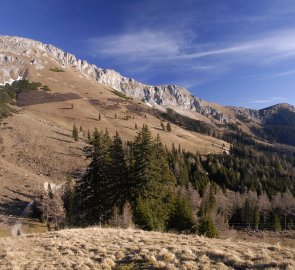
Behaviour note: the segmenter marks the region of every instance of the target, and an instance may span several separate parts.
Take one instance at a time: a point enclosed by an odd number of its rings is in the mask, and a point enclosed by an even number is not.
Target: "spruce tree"
[[[202,200],[201,207],[201,216],[198,229],[199,234],[206,235],[204,236],[211,237],[217,237],[218,233],[212,218],[212,213],[216,204],[215,191],[215,187],[211,184],[209,184],[206,188],[205,193]]]
[[[79,139],[79,135],[78,130],[75,124],[74,124],[72,132],[72,136],[75,141],[78,141]]]
[[[161,120],[161,127],[163,131],[166,131],[166,129],[164,124]]]
[[[181,152],[181,145],[179,143],[178,150],[179,155]]]
[[[274,225],[273,223],[274,229],[274,231],[281,231],[282,229],[280,217],[277,213],[275,213],[273,218],[274,220]]]
[[[79,206],[79,213],[83,222],[88,225],[106,223],[111,217],[112,208],[111,193],[111,182],[109,174],[110,159],[109,154],[110,139],[107,131],[102,134],[95,130],[92,142],[94,149],[92,156],[92,160],[86,172],[82,178],[77,181],[76,196]]]
[[[66,216],[68,221],[71,223],[74,215],[75,199],[75,193],[74,184],[72,180],[73,179],[68,178],[66,183],[65,183],[63,199],[64,205],[64,207],[66,211]]]
[[[121,209],[126,201],[130,198],[130,189],[128,179],[128,170],[124,151],[123,147],[123,143],[120,137],[117,131],[113,139],[110,148],[110,165],[109,169],[110,173],[112,194],[113,205],[115,205]]]
[[[171,126],[171,125],[168,121],[166,128],[167,132],[171,132],[172,131]]]
[[[191,206],[188,198],[178,194],[174,203],[173,209],[169,218],[168,225],[168,229],[186,233],[192,233],[196,232],[196,222],[194,217],[193,210]]]
[[[255,229],[258,230],[260,221],[260,212],[258,206],[255,210],[254,217],[254,221]]]
[[[89,144],[91,141],[91,134],[88,128],[87,135],[87,140]]]
[[[203,215],[200,220],[198,229],[198,233],[207,237],[212,238],[217,237],[218,235],[218,233],[216,229],[211,216],[209,215]]]
[[[134,162],[132,170],[132,183],[134,195],[139,195],[151,178],[152,157],[153,153],[152,141],[152,137],[147,125],[143,125],[142,131],[140,131],[135,139],[133,146],[133,158]]]
[[[133,154],[134,163],[132,167],[132,176],[133,192],[136,204],[135,213],[136,222],[143,228],[154,230],[165,230],[166,224],[171,210],[172,198],[172,187],[175,183],[175,180],[169,168],[164,149],[159,137],[159,135],[155,141],[152,140],[150,131],[145,124],[135,140]],[[141,211],[147,211],[144,213]]]

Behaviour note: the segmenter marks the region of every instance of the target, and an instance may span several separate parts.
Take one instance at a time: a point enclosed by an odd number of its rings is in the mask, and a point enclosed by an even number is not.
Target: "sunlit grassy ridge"
[[[228,240],[208,239],[203,237],[188,235],[180,235],[134,230],[90,228],[86,229],[75,229],[36,235],[29,235],[13,238],[5,238],[0,240],[0,269],[295,269],[295,250],[277,245],[257,244],[242,242],[233,242]]]

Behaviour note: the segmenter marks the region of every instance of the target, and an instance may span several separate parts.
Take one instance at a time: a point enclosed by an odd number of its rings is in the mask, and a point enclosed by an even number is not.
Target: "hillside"
[[[87,131],[108,129],[109,133],[113,136],[117,130],[125,141],[133,139],[138,131],[135,127],[141,128],[143,124],[148,123],[153,136],[160,135],[164,143],[170,149],[173,143],[177,146],[205,155],[209,153],[220,153],[229,148],[229,144],[221,140],[205,135],[187,130],[183,128],[172,124],[172,131],[168,133],[163,131],[161,127],[161,117],[162,111],[151,107],[140,100],[126,97],[113,89],[98,82],[86,72],[91,66],[52,46],[43,44],[35,41],[13,37],[0,37],[0,80],[2,84],[20,79],[24,79],[44,85],[40,89],[16,94],[16,105],[8,105],[0,102],[0,109],[6,113],[9,107],[15,112],[0,122],[0,228],[7,230],[7,225],[13,224],[11,216],[7,221],[7,216],[12,215],[19,217],[25,207],[32,199],[37,190],[43,190],[44,182],[55,183],[63,183],[69,178],[77,178],[81,176],[89,162],[86,158],[83,149],[87,144]],[[81,130],[79,142],[74,142],[71,136],[74,123]],[[191,117],[197,117],[198,113],[190,112]],[[167,121],[162,119],[166,125]]]
[[[97,129],[110,135],[110,141],[118,130],[123,142],[124,150],[120,160],[136,160],[131,144],[144,125],[148,125],[147,137],[152,141],[159,135],[163,144],[162,152],[151,150],[148,172],[161,165],[148,180],[154,176],[153,185],[164,175],[169,179],[170,201],[161,198],[148,204],[150,216],[167,206],[167,220],[159,220],[162,227],[151,226],[146,228],[164,231],[176,230],[182,210],[176,207],[187,207],[192,221],[194,229],[201,224],[200,220],[211,222],[219,230],[234,228],[238,230],[242,228],[268,230],[294,229],[294,154],[291,147],[294,143],[294,107],[286,104],[278,105],[258,111],[244,108],[225,107],[199,99],[183,88],[173,85],[150,86],[125,77],[114,71],[99,68],[53,46],[27,39],[15,37],[0,37],[0,236],[6,236],[47,231],[51,221],[41,223],[42,216],[35,213],[29,218],[31,208],[40,192],[49,196],[48,188],[58,185],[63,188],[64,183],[80,181],[90,163],[91,149],[97,147],[86,137]],[[61,265],[66,268],[85,266],[90,268],[102,261],[94,252],[99,252],[99,242],[104,252],[110,253],[114,244],[124,251],[117,257],[110,257],[118,265],[125,264],[124,260],[130,260],[136,270],[142,262],[145,267],[163,267],[171,263],[171,269],[194,269],[201,263],[211,268],[283,268],[294,259],[285,248],[209,240],[200,237],[132,231],[87,229],[64,231],[33,236],[29,235],[3,242],[0,266],[14,268],[18,265],[9,265],[13,260],[22,268],[41,268],[47,251],[55,263],[47,267],[54,269]],[[110,185],[99,193],[118,201],[123,190],[112,188],[119,176],[110,178],[112,172],[107,168],[104,172]],[[79,226],[83,214],[76,209],[73,214],[66,217],[69,226]],[[128,188],[134,181],[134,162],[126,162]],[[88,194],[81,194],[71,201],[76,208]],[[163,192],[168,185],[168,180],[166,186],[156,185],[149,190]],[[72,132],[74,124],[78,129],[78,142],[73,139]],[[144,185],[137,187],[137,196],[147,192]],[[188,252],[180,250],[177,242],[187,245]],[[137,168],[142,168],[148,159],[145,155]],[[99,215],[95,215],[91,224],[98,224]],[[174,252],[179,261],[169,261]],[[206,221],[204,212],[215,217]],[[107,238],[109,249],[104,248],[103,240]],[[109,213],[113,214],[113,204],[109,204]],[[113,162],[114,172],[120,162]],[[17,251],[10,250],[17,243]],[[175,242],[175,246],[167,245],[170,241]],[[140,157],[143,148],[137,148]],[[147,246],[147,250],[141,248],[142,243]],[[135,199],[132,194],[126,201]],[[63,259],[58,253],[69,256]],[[33,259],[21,261],[20,257]],[[217,251],[212,250],[211,246],[217,246]],[[149,149],[160,149],[159,145]],[[70,265],[73,260],[77,266]],[[237,250],[234,254],[228,250]]]
[[[113,93],[119,93],[135,99],[141,102],[151,108],[164,112],[169,108],[174,110],[181,114],[197,120],[203,121],[217,126],[217,130],[223,131],[227,129],[227,124],[234,125],[247,134],[253,134],[257,135],[256,129],[263,130],[265,121],[274,114],[278,113],[285,108],[294,117],[295,111],[293,106],[286,104],[282,104],[261,110],[254,110],[245,108],[229,107],[224,107],[220,105],[203,100],[193,95],[186,89],[177,85],[159,85],[155,86],[149,85],[139,82],[132,78],[125,77],[114,70],[104,69],[88,63],[87,61],[78,59],[72,54],[50,45],[26,38],[7,36],[0,36],[0,84],[4,84],[19,79],[28,79],[32,81],[39,81],[57,93],[62,93],[68,95],[74,93],[78,94],[81,98],[90,98],[92,93],[96,93],[95,88],[103,86],[104,89],[108,89]],[[88,89],[90,86],[94,91],[80,91],[80,89]],[[288,143],[288,141],[281,141],[279,137],[278,142],[283,143]],[[273,140],[274,136],[265,139]],[[265,138],[268,136],[259,135]],[[36,104],[35,100],[32,104]]]
[[[197,236],[166,234],[155,232],[147,232],[139,230],[89,228],[87,229],[74,229],[44,234],[28,235],[15,238],[5,238],[0,240],[0,269],[295,269],[295,256],[294,249],[283,247],[279,245],[248,243],[240,241],[209,239]]]

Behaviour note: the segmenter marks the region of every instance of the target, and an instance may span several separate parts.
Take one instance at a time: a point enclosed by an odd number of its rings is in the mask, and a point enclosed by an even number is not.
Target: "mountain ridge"
[[[89,63],[85,60],[78,59],[75,55],[58,48],[50,44],[46,44],[29,38],[13,36],[0,36],[0,75],[2,75],[2,82],[0,77],[0,84],[23,78],[28,71],[27,69],[20,69],[17,65],[21,65],[25,62],[20,56],[25,56],[30,61],[30,65],[35,65],[37,69],[41,69],[45,66],[40,57],[50,57],[64,68],[72,67],[88,78],[109,87],[126,95],[140,100],[147,104],[160,110],[164,111],[168,108],[187,111],[194,111],[208,118],[212,121],[227,123],[237,116],[256,121],[263,120],[265,108],[260,110],[231,106],[225,106],[225,107],[210,103],[193,95],[187,89],[177,85],[170,85],[165,84],[152,86],[138,81],[132,78],[125,77],[118,72],[112,69],[100,68],[93,64]],[[287,108],[293,111],[295,111],[293,106],[288,104]],[[270,108],[282,108],[279,104],[269,107]]]
[[[37,57],[50,55],[64,67],[66,67],[70,65],[85,75],[101,83],[125,94],[139,99],[150,105],[157,107],[159,109],[164,109],[173,106],[180,106],[184,109],[189,110],[193,110],[207,117],[212,117],[217,120],[223,122],[228,119],[219,111],[211,106],[208,106],[204,100],[194,96],[185,88],[175,85],[159,85],[155,86],[144,84],[133,79],[129,78],[123,76],[115,70],[98,68],[96,65],[90,64],[85,60],[81,60],[72,54],[64,51],[52,45],[26,38],[13,36],[0,36],[0,62],[7,64],[15,62],[22,64],[22,62],[18,56],[5,55],[3,52],[16,52],[33,58],[30,60],[32,65],[37,65],[41,70],[42,64]],[[3,81],[1,83],[5,83],[5,77],[8,82],[12,81],[11,73],[14,73],[15,78],[20,75],[18,70],[12,71],[2,70]],[[36,50],[37,49],[41,50],[41,54]]]

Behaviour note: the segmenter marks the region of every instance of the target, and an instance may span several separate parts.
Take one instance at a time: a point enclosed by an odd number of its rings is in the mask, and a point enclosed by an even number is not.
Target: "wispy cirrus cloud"
[[[214,49],[205,50],[201,50],[197,52],[191,53],[187,53],[177,56],[177,58],[182,59],[194,59],[223,56],[230,57],[234,60],[235,63],[245,64],[271,63],[295,57],[295,29],[289,29],[269,33],[265,34],[261,34],[261,37],[249,39],[245,41],[232,43],[226,46],[224,46],[217,44],[213,44]]]
[[[259,78],[262,79],[268,79],[277,78],[284,77],[288,76],[293,75],[295,74],[295,69],[290,69],[292,70],[282,71],[284,72],[279,72],[267,75],[265,75]]]
[[[98,38],[93,38],[89,40],[89,52],[96,57],[109,57],[118,59],[120,61],[139,63],[145,62],[148,64],[169,63],[177,61],[179,63],[199,60],[197,67],[209,67],[216,66],[221,60],[224,65],[232,65],[236,64],[245,65],[269,64],[292,58],[295,58],[295,29],[289,29],[261,35],[263,37],[254,38],[239,42],[223,42],[223,44],[202,44],[197,42],[193,43],[184,36],[173,35],[169,33],[161,31],[150,31],[148,30],[130,33],[126,33]],[[206,59],[212,59],[216,60],[214,65],[210,62],[206,62]]]
[[[249,101],[248,104],[262,104],[266,103],[264,104],[273,103],[277,103],[285,101],[287,99],[284,97],[270,97],[272,98],[264,99],[260,99]]]
[[[270,67],[277,63],[286,61],[295,60],[295,28],[285,30],[272,32],[252,38],[249,38],[239,42],[226,41],[219,43],[203,43],[196,40],[194,42],[188,37],[177,32],[143,30],[89,39],[88,43],[89,53],[95,58],[105,60],[107,59],[111,66],[116,65],[124,68],[123,74],[128,76],[134,77],[147,83],[152,79],[160,78],[161,74],[173,74],[173,79],[166,80],[161,78],[159,83],[176,83],[191,89],[207,82],[217,80],[228,74],[233,70],[247,66]],[[272,74],[273,77],[287,76],[292,73],[283,73],[281,74]],[[254,102],[252,103],[265,103],[272,102],[267,99]]]
[[[139,61],[156,62],[160,61],[164,58],[179,55],[181,50],[185,45],[184,40],[175,38],[168,33],[157,31],[144,30],[136,33],[126,33],[122,34],[90,39],[89,44],[90,53],[94,56],[102,56],[118,58],[125,58],[125,61]]]

